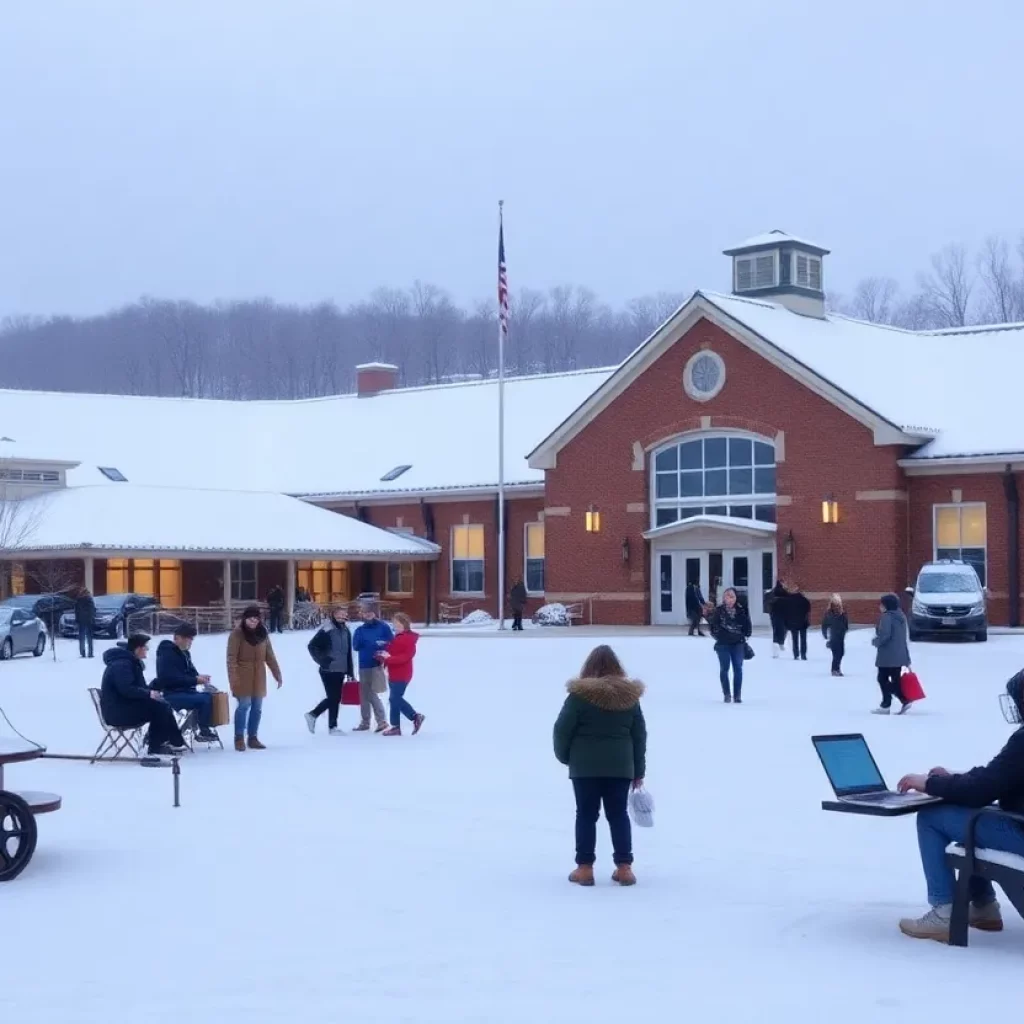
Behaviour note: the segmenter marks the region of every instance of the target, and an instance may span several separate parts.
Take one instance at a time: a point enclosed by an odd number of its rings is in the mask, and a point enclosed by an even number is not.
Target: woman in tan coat
[[[246,750],[246,734],[249,749],[260,750],[266,749],[257,737],[262,713],[262,702],[267,693],[267,668],[281,688],[282,676],[267,631],[262,622],[259,607],[251,606],[245,609],[240,623],[229,635],[227,647],[227,672],[231,691],[238,703],[234,717],[235,749],[240,752]]]

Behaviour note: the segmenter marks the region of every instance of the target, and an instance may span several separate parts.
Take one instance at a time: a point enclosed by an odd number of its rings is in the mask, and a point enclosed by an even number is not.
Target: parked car
[[[926,636],[952,635],[973,637],[977,641],[987,641],[987,619],[986,594],[974,566],[962,561],[942,560],[924,564],[920,570],[915,587],[907,589],[913,596],[909,626],[910,640],[916,640]]]
[[[152,595],[130,594],[108,594],[94,597],[96,612],[94,628],[94,637],[101,638],[119,639],[125,636],[130,616],[140,611],[150,609],[158,604]],[[74,638],[78,636],[78,629],[73,608],[61,615],[59,623],[59,632],[62,637]]]
[[[16,654],[31,652],[37,658],[46,651],[47,633],[44,621],[32,613],[31,609],[27,610],[19,607],[0,606],[0,660],[9,660]]]
[[[47,630],[51,632],[57,627],[60,616],[74,605],[74,598],[64,593],[44,593],[42,594],[24,594],[11,597],[2,602],[0,608],[16,608],[42,620],[46,626]]]

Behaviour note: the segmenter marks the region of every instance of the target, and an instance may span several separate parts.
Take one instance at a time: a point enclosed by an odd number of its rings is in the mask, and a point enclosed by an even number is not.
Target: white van
[[[917,640],[927,636],[952,635],[968,635],[979,641],[987,641],[987,620],[986,593],[973,566],[961,561],[943,560],[925,564],[920,570],[915,588],[907,588],[913,596],[909,627],[910,640]]]

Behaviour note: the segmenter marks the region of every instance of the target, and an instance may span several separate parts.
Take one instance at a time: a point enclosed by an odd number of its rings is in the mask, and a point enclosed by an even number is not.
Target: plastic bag
[[[653,815],[654,809],[654,803],[653,798],[647,790],[642,787],[631,791],[629,802],[629,810],[634,823],[639,827],[653,827],[654,821]]]

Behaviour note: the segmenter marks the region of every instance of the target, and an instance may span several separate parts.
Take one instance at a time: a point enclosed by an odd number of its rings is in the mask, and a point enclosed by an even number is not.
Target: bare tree
[[[899,285],[894,279],[886,277],[869,277],[861,280],[856,285],[852,299],[843,305],[843,311],[855,318],[877,323],[895,324],[899,315]]]
[[[978,258],[978,267],[984,295],[981,314],[984,323],[1013,323],[1024,320],[1024,276],[1019,268],[1011,263],[1009,247],[1005,239],[992,236],[986,239]]]
[[[78,589],[80,583],[78,575],[67,561],[56,559],[48,559],[29,563],[30,567],[28,574],[38,588],[38,592],[43,595],[53,595],[70,596]],[[47,610],[44,614],[44,621],[50,640],[50,644],[53,660],[56,661],[56,639],[61,611],[57,602],[51,601]]]
[[[962,327],[968,323],[971,296],[975,283],[966,248],[960,244],[951,244],[931,257],[932,272],[921,276],[920,283],[922,293],[937,325],[943,327]]]

